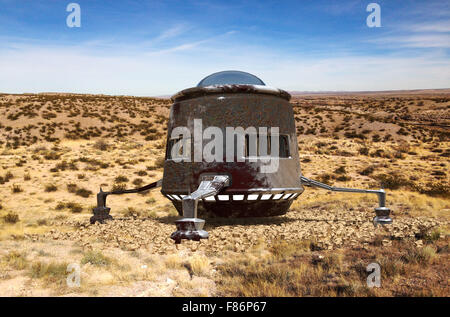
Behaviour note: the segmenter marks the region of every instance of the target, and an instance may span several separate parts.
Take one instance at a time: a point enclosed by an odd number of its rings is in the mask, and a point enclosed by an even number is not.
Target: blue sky
[[[175,0],[165,1],[106,1],[86,0],[72,1],[50,0],[41,1],[21,0],[0,0],[0,92],[65,92],[119,94],[148,96],[172,94],[179,90],[194,86],[206,75],[221,70],[236,69],[253,73],[270,85],[288,90],[305,91],[342,91],[441,88],[450,88],[450,1],[377,0],[367,1],[357,0],[237,1]],[[81,6],[81,28],[68,28],[66,7],[73,1]],[[368,28],[366,7],[373,1],[381,6],[381,27]]]

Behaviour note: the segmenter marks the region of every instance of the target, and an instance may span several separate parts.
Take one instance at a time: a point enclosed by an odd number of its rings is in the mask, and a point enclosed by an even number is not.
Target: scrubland
[[[375,228],[371,222],[377,197],[330,192],[309,188],[294,202],[289,212],[282,217],[238,219],[208,219],[206,224],[211,239],[199,243],[185,242],[177,248],[169,238],[178,214],[170,202],[157,191],[107,198],[114,220],[102,225],[90,225],[89,220],[98,190],[139,187],[162,178],[167,123],[171,102],[165,99],[94,95],[48,94],[0,95],[0,270],[0,296],[385,296],[449,296],[449,244],[450,196],[449,162],[450,92],[436,91],[431,93],[340,94],[294,96],[291,102],[294,108],[302,171],[305,176],[333,185],[362,188],[385,188],[394,223],[389,226]],[[381,268],[381,287],[368,288],[366,266],[377,262]],[[78,264],[81,272],[80,287],[69,287],[66,282],[68,264]]]

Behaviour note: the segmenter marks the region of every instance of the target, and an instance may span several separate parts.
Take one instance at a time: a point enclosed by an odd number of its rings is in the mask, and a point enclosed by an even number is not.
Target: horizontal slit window
[[[220,201],[227,201],[229,200],[229,196],[227,195],[218,195],[219,202]]]

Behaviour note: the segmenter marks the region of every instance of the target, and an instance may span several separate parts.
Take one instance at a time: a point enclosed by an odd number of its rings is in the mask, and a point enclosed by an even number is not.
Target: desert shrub
[[[207,276],[210,271],[210,262],[208,258],[206,257],[207,256],[194,254],[193,256],[189,257],[188,261],[184,264],[188,271],[197,276]]]
[[[61,154],[55,151],[49,151],[45,152],[43,156],[45,158],[43,159],[50,160],[58,160],[61,156]]]
[[[346,172],[345,166],[341,166],[335,170],[334,173],[339,174],[345,174]]]
[[[128,207],[123,213],[124,216],[127,217],[137,217],[141,216],[141,212],[132,207]]]
[[[398,189],[401,187],[409,187],[414,188],[414,183],[400,174],[392,173],[394,174],[379,174],[375,176],[375,180],[376,179],[381,182],[382,186],[387,189]]]
[[[78,187],[77,185],[73,183],[69,183],[68,185],[67,183],[67,189],[69,193],[75,193]]]
[[[307,158],[302,159],[301,162],[304,163],[308,163],[312,161],[311,158],[305,157]]]
[[[78,203],[73,202],[69,202],[67,203],[66,203],[65,207],[69,209],[71,212],[76,213],[81,213],[83,209],[83,207]]]
[[[96,266],[109,266],[112,262],[112,260],[108,257],[104,255],[99,251],[88,251],[81,260],[81,264],[85,264],[89,263]]]
[[[434,242],[440,239],[441,235],[441,233],[439,229],[434,229],[429,233],[425,235],[424,239],[428,242]]]
[[[409,135],[409,132],[402,127],[403,128],[400,128],[397,132],[397,134],[405,136]]]
[[[329,174],[322,174],[318,176],[317,179],[319,182],[328,183],[334,178]]]
[[[47,184],[45,187],[45,192],[54,192],[58,190],[56,189],[58,189],[56,185],[52,184]]]
[[[82,197],[87,198],[93,194],[94,193],[90,190],[83,188],[77,188],[75,192],[75,194]]]
[[[405,254],[401,256],[401,260],[405,263],[419,264],[424,265],[428,265],[435,256],[436,252],[433,247],[429,246],[426,246],[422,248],[412,247],[408,248],[406,254]]]
[[[31,179],[31,177],[29,173],[28,173],[24,175],[24,180],[27,181]]]
[[[10,211],[4,216],[3,217],[4,222],[12,224],[19,222],[19,215],[16,213],[12,211]]]
[[[133,180],[132,184],[136,186],[140,186],[143,182],[144,181],[140,178],[137,178]]]
[[[345,175],[341,175],[335,178],[337,179],[335,180],[343,182],[350,181],[351,179],[351,177]]]
[[[366,176],[367,176],[373,173],[374,169],[375,170],[373,166],[369,166],[367,167],[358,173],[361,175]]]
[[[94,148],[101,151],[105,151],[109,149],[110,147],[109,143],[102,139],[100,139],[96,141],[93,146]]]
[[[17,270],[21,270],[25,269],[28,263],[25,254],[21,253],[17,251],[11,251],[9,252],[1,259],[11,267]]]
[[[12,191],[12,193],[18,193],[23,192],[23,190],[21,186],[17,184],[14,184],[11,189]]]
[[[369,148],[367,147],[360,147],[358,151],[360,155],[368,155],[369,153]]]
[[[419,192],[430,196],[440,196],[445,198],[449,198],[450,196],[450,186],[447,184],[440,182],[430,182],[432,183],[428,183],[426,187],[421,187],[419,188]]]
[[[61,210],[65,208],[66,208],[66,203],[64,202],[60,202],[62,201],[58,202],[55,208],[57,210]]]
[[[367,138],[362,134],[359,134],[353,131],[354,132],[345,132],[344,135],[346,138],[357,138],[363,140]]]
[[[148,199],[144,202],[147,204],[152,204],[156,202],[155,198],[152,197]]]
[[[48,279],[54,281],[59,280],[64,282],[67,275],[67,263],[55,263],[53,262],[47,263],[39,261],[32,264],[29,273],[32,278],[41,278]]]
[[[116,177],[114,181],[116,182],[114,183],[125,183],[129,181],[129,180],[126,176],[120,175]]]
[[[122,183],[114,183],[112,187],[112,191],[118,191],[125,190],[126,188],[126,184]]]
[[[46,225],[47,225],[47,219],[38,219],[37,222],[37,224],[41,226]]]
[[[10,181],[9,180],[14,178],[13,174],[9,171],[5,174],[4,178],[6,181]]]
[[[148,173],[144,170],[141,170],[135,173],[139,176],[146,176],[147,174]]]
[[[9,182],[9,180],[13,178],[14,177],[12,173],[9,171],[7,172],[6,172],[4,176],[0,176],[0,184],[3,184]]]

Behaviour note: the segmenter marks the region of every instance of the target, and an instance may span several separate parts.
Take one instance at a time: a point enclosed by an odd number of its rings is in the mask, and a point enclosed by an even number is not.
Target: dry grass
[[[167,120],[171,101],[163,99],[82,95],[0,95],[0,110],[3,119],[0,125],[0,188],[1,206],[0,239],[2,243],[0,267],[8,271],[8,276],[18,275],[38,281],[41,286],[32,288],[25,283],[22,288],[38,295],[40,290],[54,290],[58,294],[75,293],[94,296],[112,295],[205,296],[215,295],[260,296],[398,296],[448,295],[448,225],[395,241],[378,235],[370,243],[360,240],[350,245],[347,239],[333,246],[337,239],[346,237],[345,229],[333,236],[347,218],[339,220],[343,213],[362,214],[376,206],[376,198],[369,195],[352,195],[308,189],[291,207],[296,216],[288,215],[271,227],[273,219],[262,225],[249,225],[237,220],[231,225],[222,226],[209,221],[211,238],[195,253],[186,246],[179,251],[166,241],[174,228],[172,221],[177,214],[173,206],[157,191],[140,195],[109,196],[108,202],[116,219],[126,216],[129,222],[110,229],[90,227],[85,231],[78,225],[88,223],[99,187],[109,191],[142,186],[162,178]],[[439,127],[448,123],[449,95],[356,95],[322,96],[299,96],[292,99],[303,175],[340,186],[370,188],[386,187],[388,205],[393,211],[393,219],[399,223],[406,219],[436,219],[450,221],[448,163],[449,151],[448,129]],[[82,287],[76,290],[64,288],[66,263],[81,263],[84,274]],[[375,261],[381,264],[383,277],[381,289],[369,289],[365,284],[367,264]],[[297,234],[307,228],[307,240],[277,239],[288,230]],[[374,231],[367,216],[357,232]],[[148,231],[141,231],[144,219],[150,223]],[[289,221],[305,225],[294,230]],[[315,219],[300,219],[306,212]],[[0,294],[10,288],[0,284]],[[331,241],[327,246],[319,243],[326,238]],[[311,224],[325,230],[313,230]]]
[[[450,239],[432,243],[420,248],[405,242],[394,242],[391,247],[375,246],[368,248],[347,248],[332,252],[313,252],[307,249],[294,250],[293,246],[282,242],[276,244],[275,248],[270,249],[270,256],[255,259],[244,254],[229,259],[223,264],[218,267],[219,275],[220,294],[227,296],[448,296],[450,290],[447,281],[448,274],[450,270],[448,263],[449,257],[448,248]],[[366,266],[373,262],[381,264],[381,279],[382,287],[371,288],[367,286],[366,279],[369,274],[366,270]],[[308,242],[298,242],[302,245],[308,246]]]

